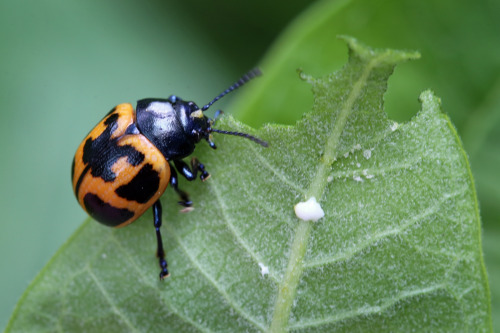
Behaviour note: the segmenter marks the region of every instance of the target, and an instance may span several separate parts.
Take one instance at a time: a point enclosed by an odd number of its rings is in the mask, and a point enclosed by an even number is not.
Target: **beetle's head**
[[[185,133],[192,139],[194,143],[198,143],[202,139],[209,139],[209,132],[211,120],[203,114],[203,112],[194,102],[190,101],[184,101],[179,98],[175,96],[170,96],[169,100],[170,100],[176,112],[178,118]]]

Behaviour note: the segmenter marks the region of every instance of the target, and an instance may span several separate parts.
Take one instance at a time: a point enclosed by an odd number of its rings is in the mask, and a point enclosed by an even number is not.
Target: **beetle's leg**
[[[190,207],[192,206],[192,202],[189,198],[188,194],[178,188],[178,178],[177,173],[173,167],[171,165],[170,169],[171,173],[170,182],[172,186],[181,199],[178,203],[184,207]]]
[[[162,224],[162,208],[161,204],[158,199],[152,206],[154,218],[154,224],[156,232],[157,242],[157,256],[159,259],[159,263],[161,271],[159,276],[161,280],[169,276],[168,267],[167,263],[165,259],[165,251],[164,251],[160,228]]]
[[[204,165],[199,162],[197,158],[193,157],[191,161],[191,169],[183,160],[174,160],[174,164],[176,168],[187,180],[191,181],[196,179],[198,171],[201,173],[200,178],[203,182],[211,176],[205,169]]]

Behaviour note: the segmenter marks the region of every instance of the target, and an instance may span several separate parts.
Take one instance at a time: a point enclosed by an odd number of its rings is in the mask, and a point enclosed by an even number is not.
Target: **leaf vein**
[[[361,175],[366,168],[368,174],[375,176],[384,176],[388,173],[401,170],[407,170],[421,162],[422,160],[421,158],[417,158],[403,163],[394,163],[387,167],[365,168],[362,171],[362,168],[345,171],[339,171],[331,173],[330,176],[334,178],[332,179],[350,178],[357,175]]]
[[[235,300],[231,298],[227,291],[222,288],[202,267],[198,261],[193,257],[179,236],[173,228],[167,226],[169,232],[175,239],[179,245],[181,249],[189,260],[194,266],[206,279],[222,296],[234,310],[238,313],[250,323],[260,330],[265,330],[264,325],[244,311],[241,307]]]
[[[373,235],[369,238],[367,238],[357,246],[352,247],[348,250],[338,255],[328,258],[310,260],[304,263],[304,268],[311,268],[325,265],[342,261],[346,261],[353,258],[353,257],[367,248],[383,239],[387,238],[391,236],[400,234],[421,220],[431,215],[439,212],[439,208],[449,199],[460,195],[466,192],[468,188],[464,187],[455,192],[443,195],[443,196],[439,201],[435,201],[434,205],[430,206],[419,214],[412,215],[411,217],[397,227],[393,227]]]
[[[111,307],[111,308],[119,317],[131,330],[131,331],[138,332],[140,331],[135,327],[133,325],[117,306],[113,301],[112,299],[104,287],[100,282],[97,276],[93,273],[92,269],[88,264],[87,268],[87,272],[94,282],[103,296]]]
[[[381,313],[397,303],[406,299],[416,297],[421,295],[430,294],[440,290],[447,290],[446,284],[437,284],[432,286],[408,291],[404,291],[395,297],[387,299],[379,306],[368,306],[359,308],[355,310],[347,311],[331,316],[320,319],[314,319],[295,323],[288,328],[292,329],[301,329],[334,323],[338,322],[359,316],[367,316],[373,314]]]
[[[153,284],[149,282],[151,281],[144,274],[142,269],[138,266],[137,262],[133,259],[129,252],[123,246],[117,237],[116,237],[114,232],[111,232],[111,240],[116,244],[117,248],[118,251],[121,252],[122,258],[124,258],[129,262],[133,269],[137,271],[137,272],[144,284],[154,288]]]
[[[212,182],[210,186],[215,194],[215,197],[222,213],[223,218],[225,223],[240,245],[247,251],[250,256],[258,266],[259,263],[264,263],[264,261],[256,252],[243,238],[240,234],[229,216],[227,212],[228,208],[224,204],[219,190],[215,182]],[[274,271],[269,267],[269,276],[278,284],[278,279]]]
[[[149,286],[152,288],[156,288],[144,274],[142,269],[141,269],[122,245],[117,239],[116,237],[112,237],[112,239],[117,245],[119,250],[121,251],[124,258],[129,261],[134,270],[136,270],[144,284]],[[173,314],[183,321],[187,324],[192,326],[196,328],[202,332],[212,332],[206,328],[201,326],[192,320],[181,313],[177,308],[173,306],[173,303],[166,302],[164,298],[160,297],[162,302],[170,311]]]
[[[269,163],[267,159],[265,159],[259,151],[254,146],[249,144],[248,147],[252,150],[256,157],[259,161],[261,165],[268,169],[275,175],[284,183],[288,185],[290,187],[303,194],[305,194],[306,191],[296,184],[290,180],[281,172],[275,167]]]
[[[284,220],[285,223],[291,227],[295,226],[296,221],[292,221],[291,216],[291,215],[284,214],[274,207],[270,209],[271,202],[266,202],[266,205],[262,205],[262,202],[255,199],[255,194],[249,191],[247,186],[244,185],[246,184],[242,184],[241,189],[241,190],[245,192],[248,201],[257,205],[259,205],[260,209],[264,210],[266,213],[275,218],[275,220]]]

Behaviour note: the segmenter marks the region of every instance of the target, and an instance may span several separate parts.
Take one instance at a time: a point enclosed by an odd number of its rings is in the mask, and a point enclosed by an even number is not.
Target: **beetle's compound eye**
[[[191,101],[189,101],[188,103],[188,107],[189,106],[191,110],[197,110],[199,109],[197,105],[193,102]]]

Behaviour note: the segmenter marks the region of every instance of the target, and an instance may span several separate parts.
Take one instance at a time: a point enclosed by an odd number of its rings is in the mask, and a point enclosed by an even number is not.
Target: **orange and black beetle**
[[[182,159],[191,154],[199,141],[204,138],[214,150],[216,146],[212,141],[212,132],[241,136],[252,140],[266,147],[266,142],[245,133],[223,131],[212,128],[214,121],[203,114],[213,103],[228,93],[236,89],[260,73],[257,69],[249,72],[209,103],[200,109],[194,102],[185,101],[176,96],[171,96],[167,99],[139,99],[135,112],[131,104],[121,104],[112,109],[96,127],[90,132],[77,149],[72,166],[72,183],[75,194],[79,203],[90,216],[101,223],[113,227],[123,227],[133,222],[145,212],[148,208],[152,206],[157,239],[157,254],[161,268],[160,280],[169,275],[160,231],[162,211],[160,198],[170,182],[181,199],[180,204],[187,208],[192,205],[187,194],[178,188],[178,179],[175,169],[191,182],[196,178],[199,170],[201,180],[206,180],[209,176],[203,165],[194,157],[189,167]]]

